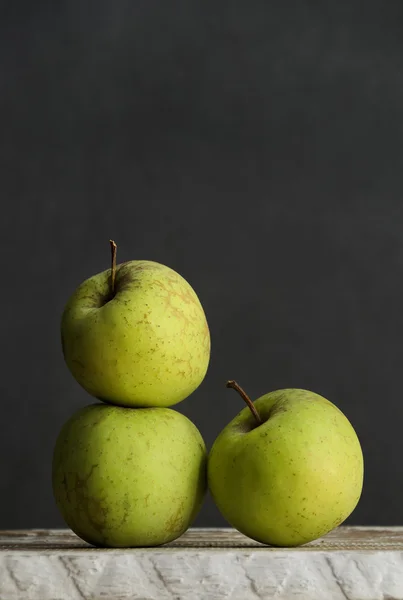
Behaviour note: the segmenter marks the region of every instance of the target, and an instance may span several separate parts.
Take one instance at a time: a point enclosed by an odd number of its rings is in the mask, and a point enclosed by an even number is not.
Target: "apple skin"
[[[96,546],[118,547],[156,546],[172,541],[186,531],[200,508],[206,489],[206,450],[204,442],[196,426],[182,414],[168,408],[129,409],[99,403],[81,409],[63,426],[55,446],[52,471],[53,491],[57,506],[68,526],[82,539]]]
[[[196,294],[189,284],[177,273],[168,267],[152,261],[130,261],[117,266],[114,297],[110,293],[110,269],[89,278],[78,287],[69,300],[63,313],[61,325],[61,335],[64,358],[71,372],[80,385],[91,395],[106,402],[123,406],[145,407],[150,406],[171,406],[185,399],[200,385],[207,371],[210,355],[210,336],[205,314]]]
[[[363,487],[363,455],[356,433],[348,420],[336,406],[318,394],[301,389],[284,389],[269,393],[256,400],[254,404],[263,422],[259,427],[247,406],[224,428],[215,441],[208,458],[208,484],[215,502],[225,519],[240,532],[262,543],[277,546],[297,546],[318,538],[330,531],[345,520],[357,505]]]

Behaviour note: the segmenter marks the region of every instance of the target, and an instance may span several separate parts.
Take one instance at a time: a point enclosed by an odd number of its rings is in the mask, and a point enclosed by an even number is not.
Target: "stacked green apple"
[[[210,336],[205,314],[194,290],[178,273],[159,263],[142,260],[116,264],[116,245],[111,241],[113,267],[84,281],[71,296],[63,313],[61,327],[63,354],[73,376],[86,391],[98,400],[75,413],[61,430],[56,443],[53,459],[53,491],[58,508],[69,527],[84,540],[95,545],[115,547],[152,546],[163,544],[180,536],[191,524],[201,505],[206,489],[206,448],[200,432],[188,418],[169,407],[185,399],[200,385],[206,373],[210,355]]]

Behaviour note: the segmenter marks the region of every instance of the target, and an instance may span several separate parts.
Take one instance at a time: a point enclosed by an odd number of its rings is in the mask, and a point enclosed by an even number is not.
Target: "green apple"
[[[197,428],[188,418],[170,408],[147,408],[131,409],[98,403],[81,409],[64,425],[56,442],[53,459],[53,491],[58,508],[69,527],[84,540],[95,545],[114,547],[156,546],[171,541],[181,535],[191,524],[201,505],[206,488],[206,451],[204,442]]]
[[[64,357],[72,374],[85,390],[97,398],[107,402],[124,406],[170,406],[184,400],[200,385],[206,373],[210,355],[210,335],[204,311],[194,290],[178,273],[166,266],[152,261],[137,260],[123,263],[89,278],[78,287],[69,300],[62,315],[61,332]]]
[[[245,407],[221,432],[214,443],[208,459],[208,482],[213,497],[224,518],[242,533],[260,542],[277,546],[298,546],[322,536],[344,521],[354,509],[360,497],[363,483],[363,458],[360,443],[350,422],[336,406],[318,394],[300,389],[284,389],[265,394],[253,403],[236,383],[232,381],[226,385],[238,390],[254,412]]]

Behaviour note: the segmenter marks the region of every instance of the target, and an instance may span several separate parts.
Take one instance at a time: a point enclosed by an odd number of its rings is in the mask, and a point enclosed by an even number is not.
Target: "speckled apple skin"
[[[206,488],[206,449],[203,439],[195,425],[183,415],[168,408],[129,409],[100,403],[82,408],[63,427],[56,442],[53,459],[53,491],[58,508],[69,527],[84,540],[95,545],[115,547],[155,546],[171,541],[181,535],[191,524],[201,505]]]
[[[150,261],[130,261],[117,266],[115,294],[111,299],[110,290],[110,269],[86,280],[78,287],[69,300],[62,316],[61,333],[64,358],[71,372],[81,386],[95,397],[110,403],[126,406],[171,406],[185,399],[200,385],[207,371],[210,355],[210,334],[205,314],[196,294],[186,280],[169,267]]]
[[[264,422],[258,427],[248,407],[244,408],[220,433],[211,450],[208,461],[208,479],[210,490],[219,509],[228,522],[244,534],[260,542],[277,546],[297,546],[318,538],[330,531],[345,520],[357,505],[363,487],[363,455],[357,435],[347,418],[336,406],[318,394],[301,389],[285,389],[269,393],[256,400],[254,404]]]

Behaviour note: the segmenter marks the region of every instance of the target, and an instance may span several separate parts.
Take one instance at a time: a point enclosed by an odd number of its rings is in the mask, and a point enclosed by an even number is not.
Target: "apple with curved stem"
[[[95,545],[115,547],[156,546],[176,539],[189,527],[199,510],[206,490],[206,449],[203,439],[195,425],[183,415],[168,408],[144,408],[132,409],[98,403],[81,409],[69,419],[60,432],[55,447],[53,461],[53,491],[58,508],[69,527],[84,540]]]
[[[354,509],[361,495],[363,483],[363,456],[358,438],[350,422],[336,406],[318,394],[303,389],[286,389],[269,392],[253,402],[236,382],[230,380],[226,386],[236,389],[248,404],[220,433],[214,443],[208,458],[208,484],[214,500],[225,519],[242,533],[262,543],[278,546],[298,546],[322,536],[344,521]]]
[[[170,406],[184,400],[200,385],[207,371],[210,355],[210,334],[204,311],[196,294],[188,282],[172,269],[156,262],[141,260],[135,260],[116,265],[116,244],[111,239],[112,264],[110,269],[89,278],[78,287],[69,300],[64,310],[61,325],[62,346],[65,360],[71,372],[78,382],[88,393],[106,402],[126,406],[142,407],[153,406]]]

